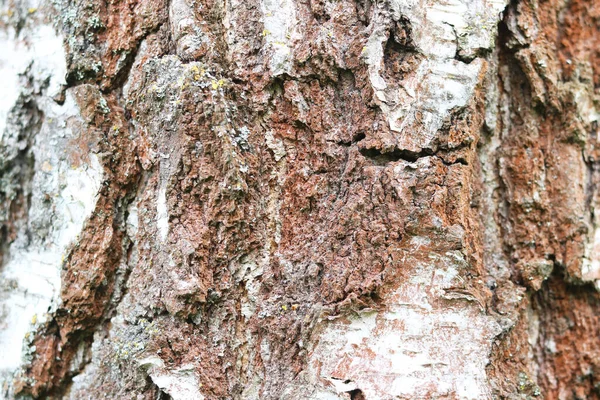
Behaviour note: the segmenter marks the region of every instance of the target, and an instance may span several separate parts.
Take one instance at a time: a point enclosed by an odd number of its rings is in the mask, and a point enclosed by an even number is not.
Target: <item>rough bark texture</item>
[[[600,1],[575,0],[275,0],[0,0],[0,399],[533,399],[599,399],[600,395],[600,219],[595,210],[600,201],[599,133],[600,105]]]

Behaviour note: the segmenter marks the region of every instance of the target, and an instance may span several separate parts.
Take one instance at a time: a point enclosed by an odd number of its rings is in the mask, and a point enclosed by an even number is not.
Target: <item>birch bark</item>
[[[577,0],[246,0],[53,0],[0,1],[0,398],[53,399],[532,399],[590,399],[600,396],[600,231],[596,207],[599,202],[600,2]]]

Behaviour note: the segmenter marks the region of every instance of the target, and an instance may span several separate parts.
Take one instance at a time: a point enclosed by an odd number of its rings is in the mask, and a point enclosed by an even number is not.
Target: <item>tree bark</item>
[[[552,399],[600,398],[600,218],[598,214],[600,171],[600,1],[576,0],[268,0],[2,0],[0,12],[0,398],[49,399]]]

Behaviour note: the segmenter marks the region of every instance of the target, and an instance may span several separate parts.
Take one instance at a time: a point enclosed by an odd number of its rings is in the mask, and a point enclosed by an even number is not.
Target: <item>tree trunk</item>
[[[600,399],[600,215],[600,163],[600,0],[395,0],[0,0],[0,398],[51,399],[532,399]]]

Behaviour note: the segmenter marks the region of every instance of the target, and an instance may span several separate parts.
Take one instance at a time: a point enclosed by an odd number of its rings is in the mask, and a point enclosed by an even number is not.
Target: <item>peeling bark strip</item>
[[[595,209],[599,206],[600,2],[577,0],[430,0],[307,0],[155,0],[73,1],[14,0],[0,3],[0,398],[57,399],[532,399],[590,399],[600,397],[600,223]]]

